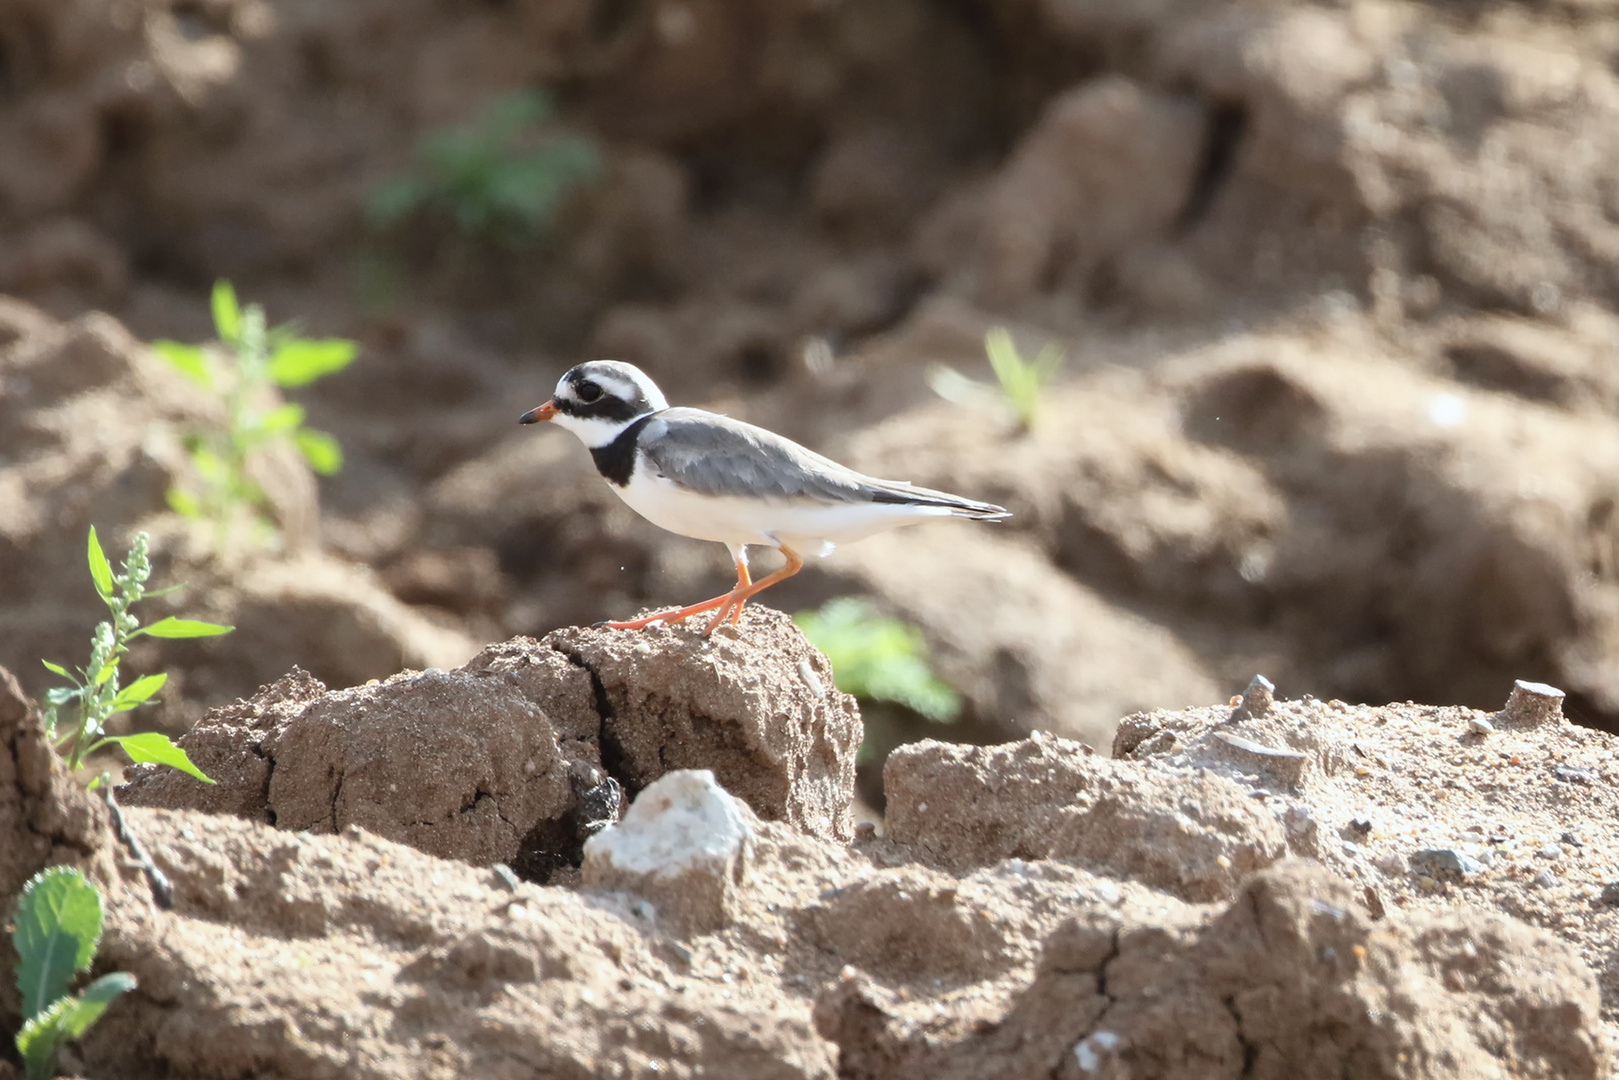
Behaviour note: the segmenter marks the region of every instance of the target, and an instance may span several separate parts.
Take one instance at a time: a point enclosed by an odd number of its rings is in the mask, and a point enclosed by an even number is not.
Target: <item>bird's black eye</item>
[[[592,380],[582,380],[575,385],[575,394],[582,403],[590,404],[600,400],[604,392],[601,386]]]

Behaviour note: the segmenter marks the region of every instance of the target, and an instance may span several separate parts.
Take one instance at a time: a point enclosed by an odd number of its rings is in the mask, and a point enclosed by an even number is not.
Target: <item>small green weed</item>
[[[46,691],[43,718],[47,736],[64,757],[70,769],[78,770],[86,756],[113,743],[121,746],[133,761],[171,765],[208,783],[212,783],[167,736],[157,732],[114,737],[105,734],[105,724],[116,713],[130,711],[146,703],[166,684],[167,674],[147,675],[121,689],[119,665],[133,639],[143,636],[165,639],[197,638],[228,633],[233,627],[169,616],[143,627],[130,609],[149,594],[145,586],[151,572],[147,533],[138,533],[120,572],[115,575],[92,526],[88,536],[88,563],[95,589],[110,611],[112,619],[98,625],[93,636],[89,663],[75,674],[50,661],[42,661],[49,671],[70,681],[72,685]],[[62,709],[76,703],[74,717],[63,725]]]
[[[1018,351],[1009,332],[997,326],[985,335],[985,349],[999,386],[994,386],[972,379],[945,365],[933,365],[927,373],[928,384],[938,395],[957,404],[970,405],[989,405],[1010,413],[1022,431],[1031,430],[1041,407],[1044,388],[1054,380],[1066,360],[1063,350],[1054,343],[1046,344],[1032,360],[1026,360]]]
[[[816,648],[826,655],[831,664],[837,689],[861,699],[887,701],[900,704],[930,720],[947,723],[958,719],[962,705],[957,692],[934,675],[927,662],[926,643],[919,631],[895,618],[879,615],[868,601],[857,596],[832,599],[818,610],[795,613],[794,621]]]
[[[21,994],[24,1023],[15,1040],[28,1080],[47,1080],[56,1075],[58,1054],[63,1044],[81,1037],[100,1017],[115,998],[137,985],[134,976],[118,972],[97,978],[75,996],[67,993],[74,976],[90,968],[102,933],[103,913],[99,891],[77,869],[54,867],[34,876],[24,888],[16,915],[13,942],[19,959],[15,982]]]
[[[567,195],[601,175],[601,152],[593,139],[557,129],[551,122],[555,108],[549,93],[527,89],[492,101],[478,119],[468,124],[427,133],[417,143],[413,172],[382,184],[371,193],[365,209],[371,224],[384,229],[418,217],[447,220],[463,237],[518,246],[540,239],[551,229],[556,211]]]
[[[302,339],[288,327],[268,328],[263,307],[254,303],[242,308],[229,281],[215,284],[210,301],[219,347],[156,340],[152,347],[189,380],[222,398],[227,420],[222,428],[192,432],[187,444],[200,484],[199,492],[176,486],[167,493],[170,506],[186,517],[214,523],[216,551],[224,552],[235,523],[247,513],[261,529],[270,529],[267,495],[249,474],[252,456],[274,443],[291,443],[319,475],[332,475],[341,470],[343,459],[340,445],[332,435],[304,426],[304,406],[278,401],[271,387],[298,388],[345,368],[357,357],[357,343],[344,339]]]

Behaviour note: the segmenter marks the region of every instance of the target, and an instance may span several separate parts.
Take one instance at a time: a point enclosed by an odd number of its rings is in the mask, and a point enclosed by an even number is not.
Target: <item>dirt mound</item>
[[[249,816],[132,807],[125,814],[173,885],[172,910],[154,905],[143,875],[119,860],[101,809],[66,782],[20,697],[5,709],[0,798],[11,889],[46,860],[84,864],[102,883],[109,916],[97,968],[132,972],[140,982],[81,1043],[84,1075],[188,1077],[243,1071],[385,1077],[561,1071],[790,1077],[1323,1075],[1604,1077],[1611,1060],[1613,1001],[1579,955],[1607,964],[1613,920],[1591,911],[1575,866],[1609,864],[1599,835],[1555,866],[1573,885],[1536,885],[1541,906],[1510,908],[1522,891],[1503,862],[1451,874],[1415,855],[1442,838],[1397,831],[1396,819],[1456,828],[1484,813],[1521,842],[1554,814],[1606,821],[1605,785],[1573,778],[1612,757],[1611,737],[1570,726],[1532,690],[1485,733],[1482,713],[1293,703],[1135,716],[1121,728],[1118,761],[1050,736],[990,750],[919,743],[890,759],[890,835],[863,833],[851,849],[812,822],[762,821],[703,768],[669,770],[641,790],[632,813],[585,843],[583,884],[544,887],[424,852],[454,830],[398,845],[351,821],[327,836],[287,830]],[[253,761],[266,745],[343,756],[386,727],[393,752],[347,774],[333,805],[343,808],[352,775],[378,808],[429,817],[456,774],[434,767],[446,745],[482,746],[495,770],[522,757],[474,714],[519,715],[559,765],[535,772],[535,791],[565,791],[564,755],[605,747],[614,718],[638,731],[634,702],[671,730],[734,694],[767,729],[709,716],[734,735],[686,746],[745,781],[735,754],[751,738],[757,753],[830,706],[800,679],[786,621],[760,612],[733,641],[578,630],[493,647],[459,673],[406,675],[360,690],[327,694],[301,673],[209,719],[191,739],[198,759]],[[1465,775],[1481,739],[1506,762],[1549,746],[1570,780],[1490,765],[1493,801],[1450,800],[1426,772],[1445,731]],[[568,694],[616,703],[597,729],[568,737]],[[48,817],[77,813],[72,842],[57,851],[25,843]],[[384,796],[383,771],[402,762],[417,781]],[[522,801],[494,791],[474,803],[516,813]],[[567,646],[598,657],[599,677],[564,655]],[[755,757],[750,777],[770,790],[768,761]],[[284,767],[278,759],[268,785],[272,805]]]
[[[333,692],[298,670],[245,701],[212,710],[178,742],[216,782],[211,787],[170,769],[138,765],[120,794],[127,804],[233,813],[285,829],[340,833],[352,824],[436,856],[485,865],[502,861],[534,881],[579,862],[583,840],[617,816],[619,788],[631,796],[671,769],[708,768],[757,814],[829,840],[848,839],[859,721],[852,698],[831,690],[829,666],[783,615],[758,607],[747,612],[740,632],[725,629],[706,639],[685,628],[637,633],[568,628],[539,641],[521,638],[488,648],[459,670],[404,673],[379,683]]]

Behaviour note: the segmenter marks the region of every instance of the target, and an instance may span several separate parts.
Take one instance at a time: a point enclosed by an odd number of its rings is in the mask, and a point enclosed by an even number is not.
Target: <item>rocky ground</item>
[[[217,788],[146,766],[120,793],[127,821],[173,888],[165,907],[111,830],[104,805],[67,779],[10,677],[0,708],[0,894],[49,861],[80,865],[103,885],[109,918],[96,969],[131,971],[140,983],[81,1044],[77,1065],[87,1076],[435,1077],[439,1076],[980,1077],[1607,1077],[1619,1028],[1613,840],[1615,739],[1568,722],[1558,692],[1529,685],[1499,712],[1282,700],[1256,688],[1233,704],[1135,714],[1121,725],[1111,758],[1049,734],[991,748],[917,742],[889,757],[887,831],[849,828],[858,714],[784,616],[759,608],[709,641],[687,631],[568,630],[493,646],[457,671],[407,672],[373,686],[333,692],[299,672],[205,718],[183,741],[221,781]],[[19,1007],[6,984],[0,1011]]]
[[[934,527],[844,551],[779,594],[788,610],[856,590],[923,627],[975,730],[1006,739],[1041,728],[1103,745],[1125,712],[1218,697],[1258,670],[1317,697],[1497,704],[1517,675],[1565,687],[1571,714],[1596,727],[1619,723],[1616,393],[1613,150],[1619,19],[1603,4],[1183,4],[1124,10],[1063,0],[857,3],[567,2],[460,9],[391,0],[331,6],[248,0],[56,4],[9,0],[0,9],[6,88],[0,106],[0,289],[17,297],[0,315],[0,658],[37,692],[39,653],[77,649],[93,604],[59,555],[91,519],[114,541],[151,527],[208,609],[245,627],[238,637],[175,656],[170,731],[300,664],[334,686],[467,660],[481,644],[717,591],[729,570],[718,551],[661,536],[617,505],[566,438],[513,424],[576,359],[607,354],[643,364],[674,397],[763,422],[864,466],[1006,503],[1017,515],[1004,529]],[[289,550],[222,571],[188,555],[160,494],[184,465],[171,437],[211,408],[151,366],[140,340],[207,337],[206,288],[225,275],[279,319],[363,342],[354,368],[297,395],[349,450],[344,474],[321,485],[288,461],[270,482]],[[417,136],[468,120],[493,96],[527,84],[552,87],[568,123],[598,140],[606,169],[537,250],[478,247],[428,222],[404,249],[365,227],[365,195],[409,165]],[[982,375],[984,330],[1006,324],[1027,350],[1056,341],[1071,358],[1031,433],[933,399],[922,374],[935,361]]]

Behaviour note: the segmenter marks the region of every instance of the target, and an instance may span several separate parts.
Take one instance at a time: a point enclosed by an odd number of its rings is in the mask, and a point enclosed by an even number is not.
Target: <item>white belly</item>
[[[628,486],[610,485],[626,504],[653,524],[680,535],[734,545],[786,545],[807,555],[825,554],[831,545],[851,542],[882,531],[928,518],[951,515],[946,508],[866,503],[839,504],[803,499],[765,501],[738,497],[710,497],[680,488],[643,467],[635,470]]]

